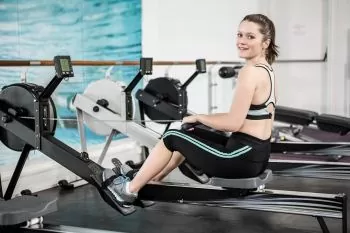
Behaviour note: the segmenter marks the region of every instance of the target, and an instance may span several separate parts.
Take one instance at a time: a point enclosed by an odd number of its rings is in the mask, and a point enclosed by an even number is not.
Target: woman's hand
[[[198,116],[196,115],[192,115],[190,116],[184,117],[182,120],[182,124],[187,123],[196,123],[198,120]]]

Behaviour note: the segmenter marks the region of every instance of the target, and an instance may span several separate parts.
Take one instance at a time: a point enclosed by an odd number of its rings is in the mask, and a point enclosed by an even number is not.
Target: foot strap
[[[110,177],[109,178],[102,182],[102,188],[105,189],[111,184],[114,180],[115,179],[119,177],[118,175],[114,175]]]

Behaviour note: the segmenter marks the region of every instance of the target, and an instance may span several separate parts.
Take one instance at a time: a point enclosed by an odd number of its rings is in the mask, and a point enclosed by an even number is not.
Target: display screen
[[[70,69],[69,60],[67,59],[60,59],[60,63],[62,71],[63,72],[68,72],[72,71]]]

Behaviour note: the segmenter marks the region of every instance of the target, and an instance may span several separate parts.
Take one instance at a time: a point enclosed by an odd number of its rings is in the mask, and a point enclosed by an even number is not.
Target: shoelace
[[[123,175],[121,175],[119,176],[113,180],[113,184],[118,185],[123,184],[124,182],[124,184],[129,181],[130,181],[130,178]]]

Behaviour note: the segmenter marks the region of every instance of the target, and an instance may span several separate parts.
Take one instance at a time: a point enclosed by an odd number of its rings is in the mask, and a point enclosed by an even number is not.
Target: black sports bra
[[[275,108],[276,97],[275,99],[275,77],[272,68],[271,68],[264,64],[257,64],[256,67],[261,67],[265,69],[268,73],[270,78],[270,82],[271,86],[269,98],[263,103],[258,105],[255,105],[251,104],[247,115],[246,118],[252,120],[271,119],[272,115],[268,110],[268,106],[271,102]]]

